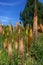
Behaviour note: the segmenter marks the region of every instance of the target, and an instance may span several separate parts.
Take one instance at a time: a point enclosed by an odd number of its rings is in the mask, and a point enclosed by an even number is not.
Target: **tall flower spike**
[[[19,39],[19,48],[20,52],[21,60],[23,60],[24,54],[24,47],[23,42],[23,38]]]
[[[43,26],[41,22],[40,25],[40,31],[43,32]]]
[[[29,38],[28,27],[26,27],[26,50],[28,53],[28,48]]]
[[[3,27],[0,23],[0,34],[4,33],[3,32]]]
[[[15,49],[17,52],[18,48],[18,43],[19,42],[15,41]]]
[[[16,22],[16,31],[18,28],[18,24],[20,23]]]
[[[11,22],[10,20],[9,28],[11,35],[12,33],[13,28]]]
[[[8,54],[10,61],[12,58],[12,48],[11,44],[8,44]]]
[[[37,13],[37,9],[36,0],[35,1],[35,8],[34,12],[35,10],[34,15],[33,27],[33,36],[35,40],[37,37],[37,31],[38,33],[37,28],[37,19],[38,21]]]
[[[8,45],[8,41],[7,37],[4,41],[3,46],[4,44],[4,49],[6,49]]]

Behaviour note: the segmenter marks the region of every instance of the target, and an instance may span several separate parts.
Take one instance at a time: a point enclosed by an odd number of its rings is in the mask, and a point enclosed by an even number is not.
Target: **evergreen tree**
[[[26,2],[24,10],[21,12],[20,13],[20,19],[23,23],[24,27],[25,26],[29,23],[29,24],[33,24],[33,20],[34,12],[35,4],[35,0],[27,0],[27,2]],[[42,3],[37,0],[36,0],[37,4],[37,11],[38,15],[37,13],[38,17],[38,24],[40,21],[41,18],[43,21],[43,3]]]

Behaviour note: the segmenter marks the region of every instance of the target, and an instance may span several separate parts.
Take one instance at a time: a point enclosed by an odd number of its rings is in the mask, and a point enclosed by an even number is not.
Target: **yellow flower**
[[[26,35],[28,35],[28,29],[26,29]]]
[[[40,26],[38,26],[38,29],[40,29]]]
[[[30,29],[30,37],[32,37],[32,29]]]
[[[4,31],[3,29],[3,36],[5,32]]]
[[[9,34],[9,32],[7,32],[7,37]]]

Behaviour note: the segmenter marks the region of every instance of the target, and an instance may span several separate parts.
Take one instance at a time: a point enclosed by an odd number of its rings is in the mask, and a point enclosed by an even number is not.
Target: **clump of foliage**
[[[31,54],[31,58],[33,59],[34,57],[35,63],[37,65],[43,65],[43,61],[42,63],[43,59],[43,39],[42,41],[43,37],[42,35],[43,35],[43,34],[38,34],[40,35],[38,37],[36,41],[37,42],[33,41],[30,48]]]
[[[34,8],[35,8],[35,0],[28,0],[26,1],[25,7],[23,11],[20,12],[20,20],[22,21],[24,26],[26,26],[29,23],[31,25],[33,24]],[[40,2],[39,0],[36,0],[36,5],[37,5],[38,23],[40,23],[40,18],[43,21],[43,3]],[[43,22],[42,22],[43,23]]]

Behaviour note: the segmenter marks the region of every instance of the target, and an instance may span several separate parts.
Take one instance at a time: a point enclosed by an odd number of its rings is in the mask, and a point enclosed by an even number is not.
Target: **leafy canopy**
[[[33,23],[34,10],[35,6],[35,0],[27,0],[27,2],[26,2],[24,10],[21,12],[20,13],[20,19],[23,23],[23,24],[25,27],[28,23],[32,25]],[[43,21],[43,3],[39,2],[39,0],[36,0],[37,10],[38,21],[38,25],[40,23],[40,19]],[[42,23],[43,23],[43,22],[42,22]]]

